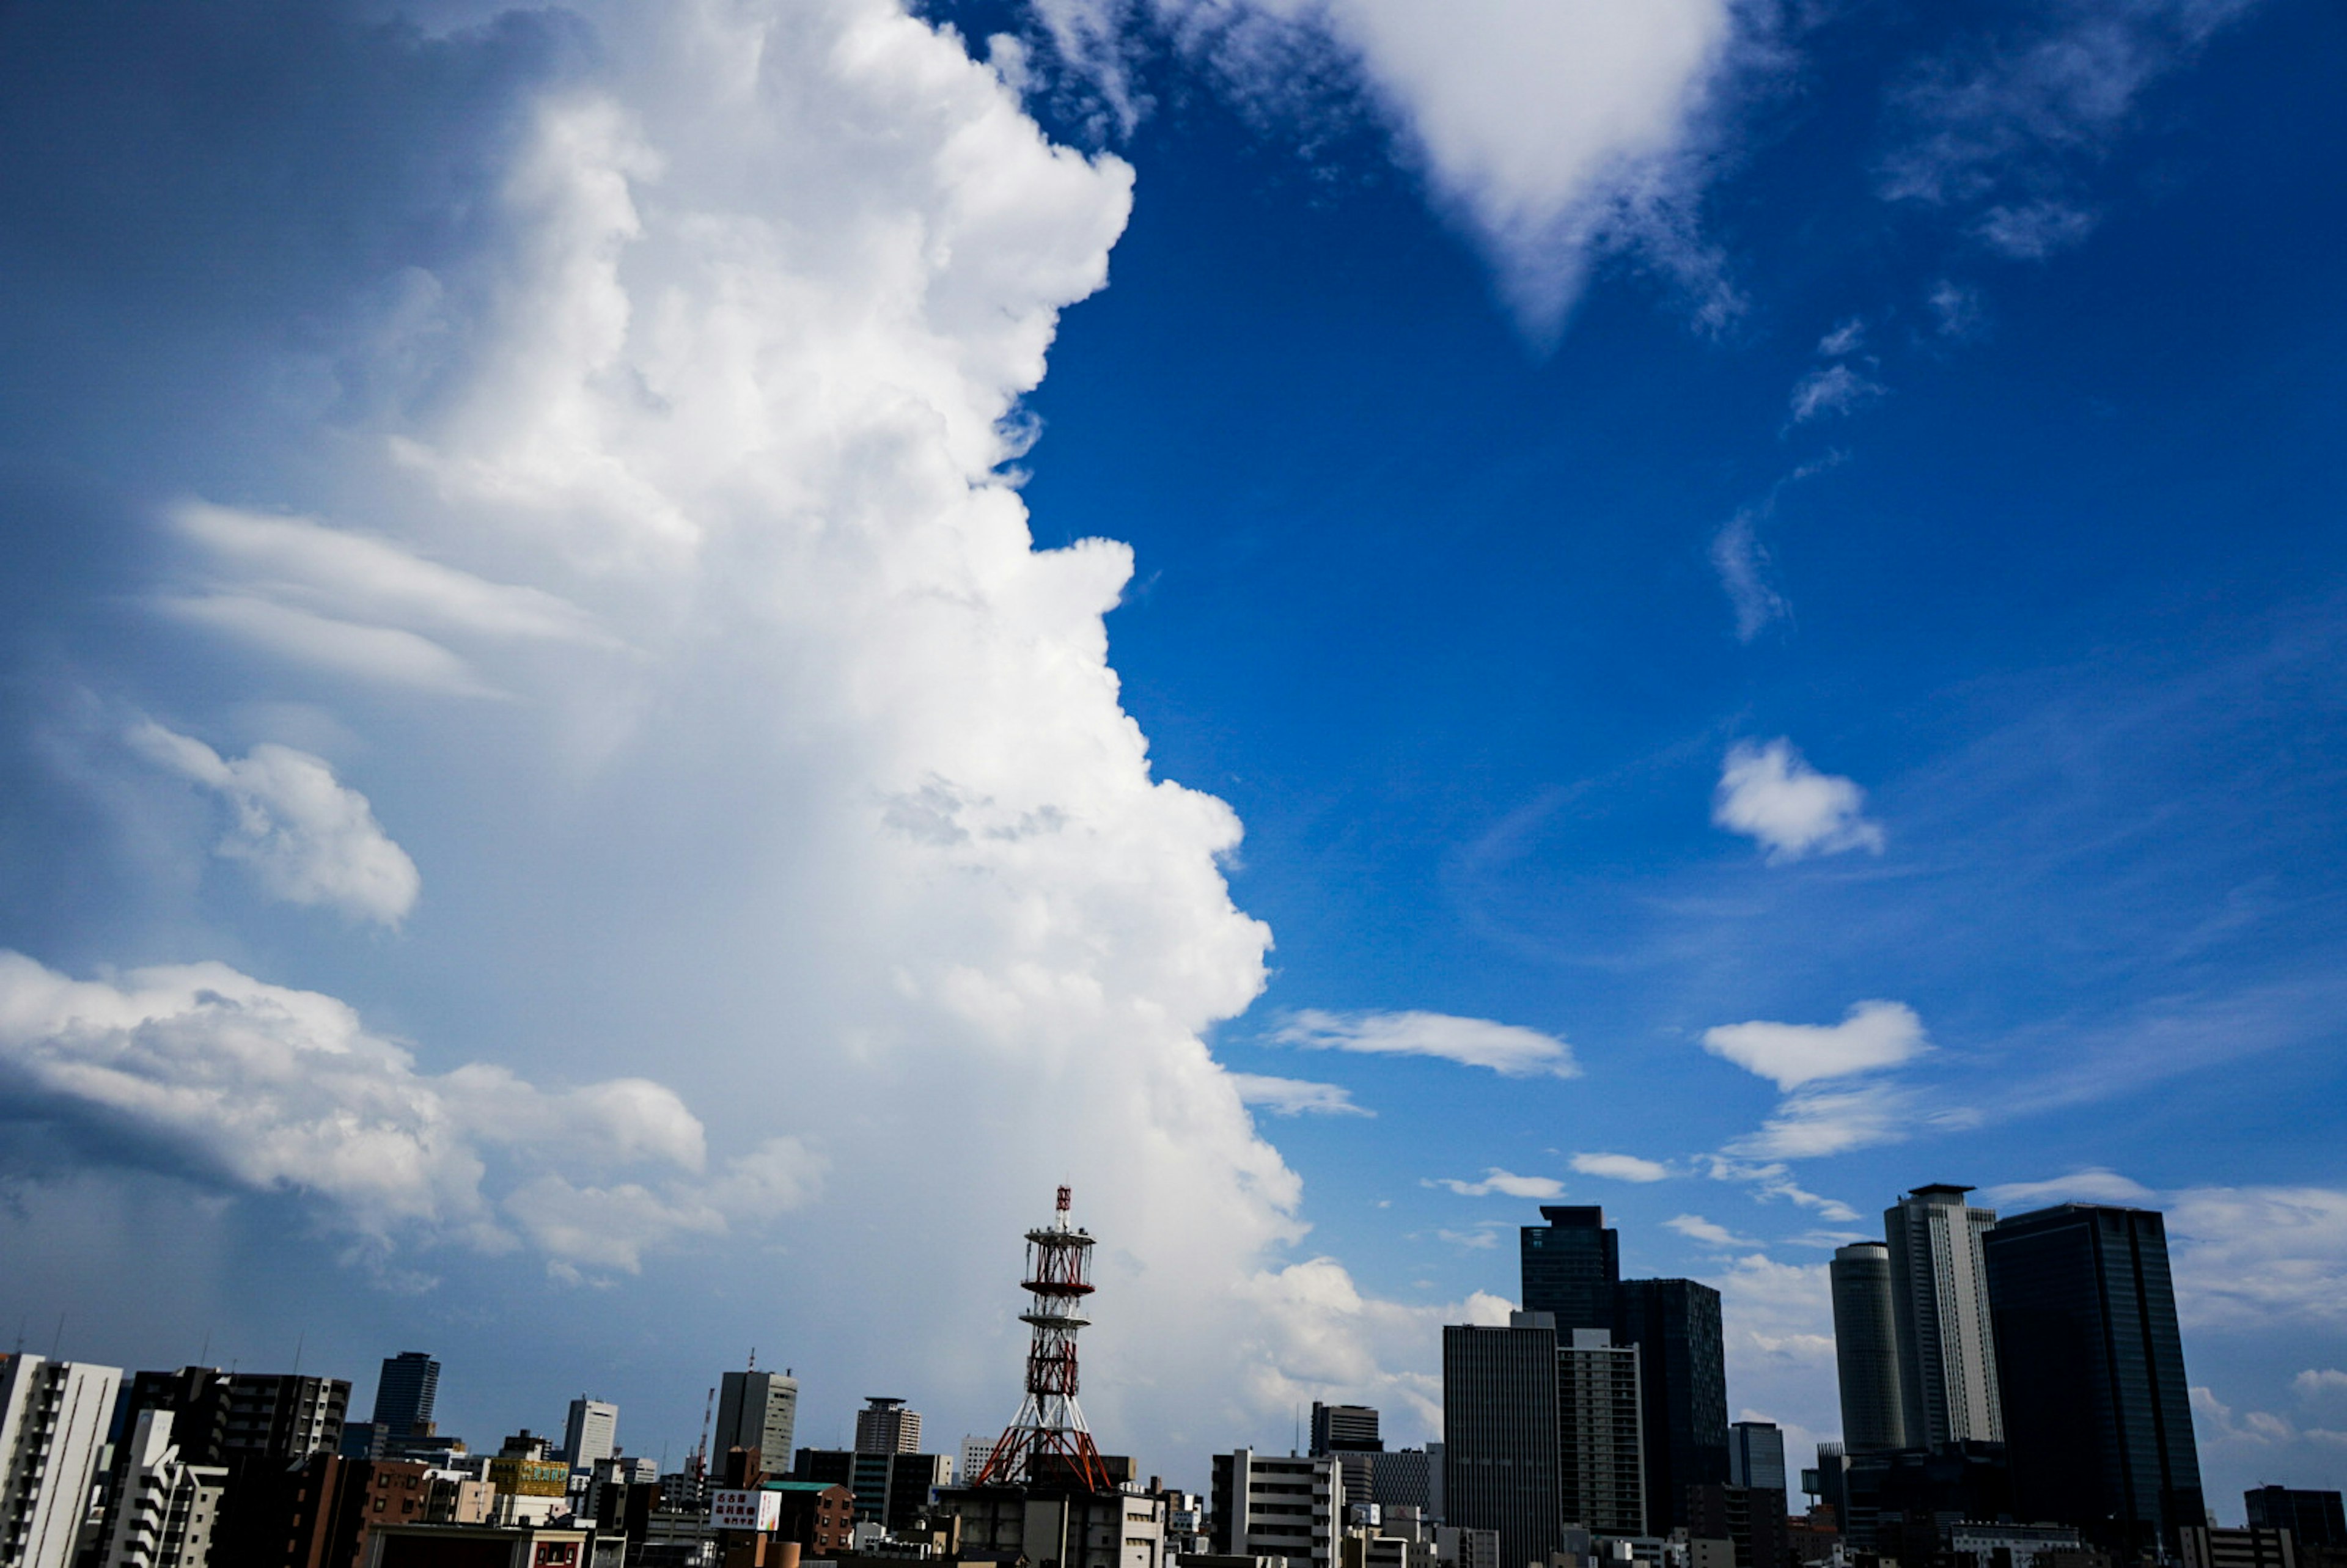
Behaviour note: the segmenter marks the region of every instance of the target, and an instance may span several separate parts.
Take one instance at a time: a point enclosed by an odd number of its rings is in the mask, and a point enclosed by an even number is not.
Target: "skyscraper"
[[[1838,1248],[1829,1266],[1838,1377],[1845,1451],[1854,1455],[1898,1450],[1906,1446],[1890,1254],[1886,1243],[1864,1242]]]
[[[1520,1242],[1521,1277],[1523,1310],[1551,1315],[1559,1336],[1568,1336],[1575,1328],[1614,1327],[1614,1287],[1619,1277],[1618,1233],[1605,1227],[1602,1207],[1542,1205],[1541,1211],[1546,1225],[1522,1227]]]
[[[563,1456],[575,1471],[589,1471],[600,1460],[610,1458],[616,1450],[616,1423],[619,1411],[616,1405],[582,1397],[570,1401],[566,1421]]]
[[[1687,1279],[1624,1280],[1614,1287],[1614,1341],[1635,1345],[1639,1349],[1646,1496],[1650,1532],[1658,1534],[1687,1522],[1687,1487],[1727,1482],[1727,1416],[1721,1297],[1715,1288]]]
[[[426,1353],[409,1351],[385,1359],[382,1365],[372,1420],[392,1436],[424,1436],[431,1433],[440,1364]]]
[[[1451,1326],[1443,1328],[1444,1484],[1446,1520],[1453,1525],[1498,1532],[1502,1565],[1544,1563],[1561,1543],[1558,1398],[1558,1337],[1552,1317],[1544,1313],[1519,1312],[1508,1327]]]
[[[1558,1349],[1558,1390],[1561,1520],[1603,1535],[1647,1535],[1648,1508],[1643,1465],[1639,1358],[1635,1346],[1614,1346],[1609,1329],[1574,1329]]]
[[[1744,1421],[1734,1423],[1729,1430],[1729,1483],[1735,1486],[1783,1492],[1788,1491],[1788,1478],[1782,1430],[1773,1422]]]
[[[2153,1211],[2066,1204],[2001,1221],[1987,1235],[1984,1255],[2003,1384],[2005,1435],[2021,1512],[2078,1525],[2107,1547],[2127,1553],[2172,1547],[2179,1526],[2203,1526],[2206,1517],[2162,1217]]]
[[[2002,1441],[2004,1435],[1982,1237],[1997,1223],[1994,1212],[1967,1205],[1968,1186],[1934,1184],[1918,1188],[1884,1213],[1901,1392],[1902,1421],[1907,1445],[1931,1447],[1963,1440]]]
[[[906,1399],[884,1397],[866,1397],[866,1408],[856,1414],[855,1450],[866,1453],[913,1453],[920,1450],[921,1415],[906,1408]]]
[[[733,1448],[759,1450],[765,1472],[779,1475],[791,1467],[797,1383],[789,1375],[753,1369],[723,1373],[715,1429],[712,1438],[712,1463]]]

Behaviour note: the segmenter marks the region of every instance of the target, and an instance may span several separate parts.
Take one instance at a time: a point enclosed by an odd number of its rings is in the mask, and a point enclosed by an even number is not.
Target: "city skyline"
[[[2339,1482],[2347,1456],[2347,305],[2337,290],[2347,19],[2314,0],[2096,0],[1950,9],[1710,0],[1426,7],[1391,0],[784,0],[518,9],[477,0],[97,9],[44,0],[0,15],[0,1324],[95,1365],[359,1371],[421,1345],[448,1370],[433,1419],[479,1442],[519,1411],[556,1438],[583,1391],[648,1443],[690,1444],[721,1371],[789,1368],[797,1446],[849,1449],[861,1400],[908,1398],[935,1449],[1013,1419],[1024,1343],[1018,1239],[1063,1184],[1100,1245],[1082,1406],[1109,1453],[1284,1451],[1312,1402],[1378,1408],[1391,1447],[1440,1431],[1442,1328],[1505,1324],[1533,1214],[1604,1209],[1618,1280],[1699,1284],[1574,1307],[1595,1327],[1718,1313],[1726,1421],[1774,1421],[1797,1454],[1840,1430],[1831,1263],[1903,1194],[1946,1184],[2006,1216],[2072,1200],[2160,1211],[2205,1494]],[[1949,1337],[1979,1395],[1988,1329]]]

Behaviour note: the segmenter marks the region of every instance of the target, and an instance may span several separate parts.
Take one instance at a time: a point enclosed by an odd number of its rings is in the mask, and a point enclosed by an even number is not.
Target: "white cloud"
[[[1714,824],[1747,836],[1767,846],[1771,863],[1799,859],[1813,853],[1830,854],[1860,847],[1880,854],[1885,842],[1881,825],[1863,817],[1864,791],[1849,778],[1821,774],[1809,765],[1787,739],[1780,737],[1761,746],[1740,742],[1727,753],[1715,796],[1712,817]]]
[[[1603,1153],[1576,1153],[1570,1159],[1571,1168],[1579,1173],[1640,1184],[1660,1182],[1670,1175],[1669,1167],[1658,1162],[1627,1154]]]
[[[1774,1161],[1817,1158],[1902,1140],[1915,1120],[1913,1093],[1893,1083],[1865,1084],[1803,1089],[1785,1096],[1758,1131],[1733,1141],[1726,1148],[1730,1155]]]
[[[1714,538],[1710,553],[1714,567],[1735,610],[1737,640],[1747,644],[1772,622],[1790,618],[1791,605],[1768,579],[1770,557],[1758,538],[1756,512],[1749,508],[1738,511]]]
[[[1691,1239],[1718,1247],[1750,1246],[1758,1244],[1738,1237],[1727,1228],[1699,1215],[1681,1214],[1664,1222],[1667,1227]]]
[[[1706,1155],[1710,1179],[1751,1184],[1756,1202],[1770,1202],[1780,1198],[1811,1211],[1829,1223],[1846,1224],[1859,1219],[1857,1212],[1842,1202],[1807,1191],[1791,1178],[1788,1165],[1775,1161],[1758,1164],[1720,1155]]]
[[[2347,1371],[2335,1368],[2310,1369],[2299,1372],[2292,1380],[2292,1388],[2301,1399],[2311,1401],[2330,1398],[2347,1395]]]
[[[331,907],[354,917],[395,927],[411,911],[420,890],[420,876],[411,858],[383,832],[365,796],[340,784],[323,759],[272,743],[256,745],[244,758],[230,763],[200,742],[147,722],[130,731],[128,742],[147,758],[217,794],[234,809],[234,826],[216,848],[220,856],[243,863],[269,896],[299,905]]]
[[[1241,832],[1225,804],[1153,773],[1147,738],[1121,706],[1103,621],[1131,577],[1131,552],[1103,539],[1038,550],[1009,464],[1063,308],[1100,287],[1130,206],[1131,169],[1051,144],[995,71],[889,0],[747,0],[743,5],[590,8],[596,45],[553,87],[498,107],[511,140],[420,172],[397,220],[358,230],[446,235],[304,322],[339,358],[272,360],[251,384],[346,387],[291,420],[231,405],[205,417],[254,432],[235,463],[237,511],[189,513],[151,593],[179,622],[287,654],[173,671],[170,707],[198,734],[251,704],[308,702],[353,734],[402,832],[466,850],[433,858],[433,937],[347,958],[352,994],[445,998],[429,1055],[483,1063],[479,1100],[528,1138],[473,1120],[459,1078],[353,1045],[370,1066],[295,1073],[263,1098],[204,1097],[216,1048],[291,1004],[190,979],[132,1038],[203,1036],[110,1078],[48,1037],[11,1072],[56,1074],[45,1113],[128,1131],[83,1148],[89,1162],[148,1159],[235,1188],[295,1184],[354,1230],[541,1246],[560,1267],[611,1272],[651,1245],[721,1259],[740,1289],[702,1305],[712,1339],[752,1343],[784,1290],[840,1378],[907,1378],[989,1410],[1016,1380],[1019,1327],[967,1304],[1015,1297],[1016,1240],[1064,1180],[1102,1248],[1087,1405],[1102,1430],[1284,1430],[1288,1407],[1225,1391],[1283,1387],[1320,1335],[1362,1334],[1364,1397],[1430,1363],[1430,1345],[1260,1280],[1292,1265],[1301,1188],[1203,1039],[1258,996],[1269,932],[1235,907],[1222,869]],[[1327,1045],[1440,1052],[1516,1073],[1570,1073],[1563,1041],[1474,1020],[1338,1023]],[[685,1120],[548,1084],[649,1061],[712,1153],[701,1170],[679,1163]],[[917,1257],[874,1255],[872,1213],[927,1214],[938,1236]],[[326,1111],[371,1095],[391,1102],[354,1149]],[[486,1264],[466,1286],[523,1321],[528,1291]],[[412,701],[415,692],[502,694],[499,703]],[[747,1246],[741,1214],[764,1210],[772,1234]],[[126,654],[124,702],[147,695]]]
[[[1852,1005],[1841,1024],[1823,1026],[1754,1021],[1708,1028],[1702,1038],[1705,1050],[1776,1083],[1780,1090],[1789,1091],[1810,1082],[1901,1065],[1930,1049],[1920,1018],[1906,1004],[1870,999]]]
[[[1497,1167],[1488,1169],[1484,1179],[1473,1182],[1454,1178],[1437,1178],[1426,1184],[1444,1187],[1460,1195],[1481,1196],[1499,1194],[1525,1199],[1548,1199],[1562,1196],[1565,1190],[1562,1183],[1551,1178],[1516,1174]]]
[[[1839,324],[1819,340],[1816,352],[1821,357],[1839,358],[1854,353],[1863,345],[1865,338],[1864,325],[1860,319],[1853,317]]]
[[[1692,207],[1702,182],[1712,103],[1748,43],[1737,36],[1742,12],[1727,0],[1655,0],[1626,7],[1557,6],[1532,0],[1476,0],[1436,8],[1403,0],[1151,0],[1150,14],[1193,56],[1212,60],[1241,101],[1293,112],[1298,77],[1355,71],[1443,205],[1481,245],[1517,317],[1536,340],[1553,339],[1598,253],[1633,248],[1696,294],[1699,315],[1716,323],[1739,307],[1713,251],[1694,237]],[[1138,20],[1132,0],[1035,0],[1035,9],[1063,59],[1096,83],[1114,118],[1128,122],[1139,106],[1122,39]]]
[[[1943,337],[1960,339],[1971,337],[1979,332],[1985,314],[1977,290],[1943,279],[1934,284],[1926,298],[1937,333]]]
[[[1349,1090],[1338,1085],[1255,1074],[1231,1073],[1231,1079],[1243,1103],[1289,1117],[1304,1113],[1372,1116],[1374,1112],[1354,1102]]]
[[[2167,1221],[2180,1315],[2188,1328],[2285,1327],[2335,1332],[2347,1322],[2347,1190],[2304,1187],[2199,1187],[2171,1194]]]
[[[2092,231],[2095,219],[2088,213],[2060,202],[2045,200],[2014,206],[1997,205],[1985,211],[1973,227],[1973,233],[1991,248],[2014,260],[2040,260],[2082,244]]]
[[[1795,425],[1827,415],[1847,414],[1861,405],[1885,395],[1885,386],[1843,362],[1811,369],[1795,384],[1789,398],[1789,417]]]
[[[2135,118],[2141,96],[2161,78],[2188,63],[2212,33],[2251,8],[2257,0],[2078,0],[2032,14],[2030,25],[1998,37],[1970,39],[1945,57],[1927,62],[1893,97],[1905,134],[1880,169],[1881,192],[1888,200],[1944,205],[1981,200],[2010,189],[2032,194],[2033,200],[2001,203],[1992,210],[2021,224],[2015,234],[2058,235],[2060,243],[2076,243],[2092,221],[2084,213],[2043,193],[2068,187],[2107,151]],[[2024,244],[2011,254],[2045,254]]]
[[[1721,1292],[1727,1379],[1739,1407],[1762,1418],[1809,1433],[1830,1434],[1839,1430],[1829,1265],[1782,1265],[1758,1252],[1731,1260],[1717,1281]]]
[[[364,1030],[354,1010],[331,997],[265,984],[218,962],[132,971],[120,981],[77,981],[17,953],[0,950],[0,1071],[28,1115],[129,1140],[164,1166],[231,1189],[297,1193],[329,1224],[380,1247],[454,1243],[495,1252],[516,1245],[516,1229],[559,1269],[638,1269],[643,1251],[688,1232],[716,1233],[757,1211],[741,1204],[760,1173],[784,1163],[799,1174],[795,1190],[758,1187],[764,1204],[807,1201],[818,1186],[823,1164],[794,1139],[774,1139],[708,1182],[702,1125],[669,1088],[640,1079],[607,1081],[563,1091],[539,1089],[499,1066],[472,1064],[439,1076],[419,1072],[407,1050]],[[650,1174],[606,1187],[571,1183],[632,1168]]]
[[[2064,1176],[2038,1182],[2004,1184],[1983,1190],[1980,1202],[2010,1214],[2065,1202],[2138,1205],[2153,1204],[2158,1195],[2140,1184],[2107,1169],[2097,1167],[2080,1169]]]
[[[1309,1050],[1335,1050],[1357,1053],[1424,1056],[1484,1068],[1509,1077],[1550,1076],[1571,1079],[1580,1072],[1565,1040],[1530,1029],[1487,1020],[1421,1011],[1336,1013],[1314,1009],[1292,1012],[1269,1038],[1276,1043]]]

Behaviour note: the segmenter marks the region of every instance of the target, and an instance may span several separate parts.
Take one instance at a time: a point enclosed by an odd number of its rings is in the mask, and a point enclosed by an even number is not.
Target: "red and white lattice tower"
[[[1094,1287],[1087,1279],[1093,1239],[1086,1231],[1070,1225],[1071,1188],[1060,1186],[1052,1225],[1027,1232],[1028,1266],[1024,1286],[1033,1303],[1020,1317],[1033,1328],[1026,1367],[1026,1396],[1016,1418],[999,1440],[971,1485],[1074,1485],[1099,1491],[1114,1490],[1077,1402],[1078,1381],[1077,1333],[1089,1322],[1079,1310]]]

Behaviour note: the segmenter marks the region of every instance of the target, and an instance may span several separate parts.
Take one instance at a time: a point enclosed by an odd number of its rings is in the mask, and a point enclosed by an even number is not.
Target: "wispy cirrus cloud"
[[[1570,1159],[1570,1167],[1579,1173],[1638,1184],[1647,1184],[1663,1181],[1671,1174],[1670,1167],[1659,1162],[1629,1154],[1607,1153],[1576,1153]]]
[[[1766,847],[1772,864],[1859,848],[1880,854],[1886,839],[1881,825],[1863,816],[1865,793],[1852,779],[1821,773],[1808,763],[1788,739],[1780,737],[1761,745],[1740,742],[1728,751],[1714,796],[1712,818],[1716,825],[1753,838]]]
[[[1349,1090],[1340,1085],[1276,1077],[1233,1072],[1230,1076],[1243,1103],[1287,1118],[1304,1114],[1373,1116],[1375,1112],[1354,1102]]]
[[[1565,1190],[1563,1184],[1552,1178],[1519,1174],[1496,1167],[1488,1169],[1483,1178],[1472,1182],[1456,1178],[1431,1178],[1424,1184],[1444,1188],[1457,1194],[1467,1196],[1503,1195],[1522,1199],[1549,1199],[1562,1196]]]
[[[1332,1050],[1362,1054],[1428,1057],[1487,1069],[1503,1076],[1573,1078],[1581,1074],[1570,1047],[1563,1039],[1531,1029],[1483,1020],[1416,1010],[1338,1012],[1303,1009],[1289,1015],[1268,1038],[1274,1043],[1307,1050]]]

